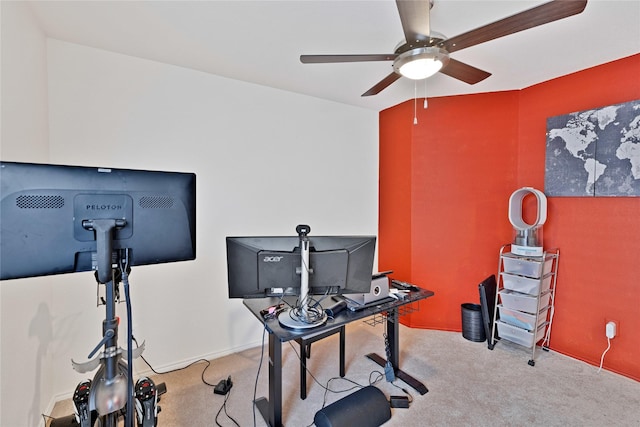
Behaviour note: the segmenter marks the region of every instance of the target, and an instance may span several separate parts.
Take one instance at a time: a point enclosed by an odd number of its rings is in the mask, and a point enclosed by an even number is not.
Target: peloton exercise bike
[[[145,376],[134,383],[132,372],[133,359],[139,357],[144,349],[144,343],[133,349],[131,305],[129,295],[129,275],[131,267],[194,260],[196,255],[196,175],[190,173],[10,162],[0,162],[0,280],[5,280],[80,272],[93,272],[97,282],[99,306],[105,305],[105,317],[102,327],[102,337],[84,361],[72,361],[73,369],[82,374],[96,371],[92,378],[78,383],[73,396],[74,414],[51,420],[50,427],[117,427],[124,423],[125,427],[153,427],[157,426],[159,396],[167,391],[164,384],[156,384]],[[127,315],[127,349],[118,347],[119,319],[116,315],[116,303],[120,301],[120,282],[124,284]]]
[[[164,383],[156,385],[149,377],[143,377],[138,380],[132,390],[132,359],[139,357],[144,349],[144,342],[138,347],[132,350],[131,317],[128,276],[130,272],[128,249],[112,251],[112,232],[125,224],[120,220],[109,219],[85,221],[84,228],[95,231],[97,244],[97,269],[95,276],[99,286],[105,285],[105,296],[103,300],[106,314],[102,330],[104,336],[88,356],[89,362],[78,363],[72,360],[72,366],[78,373],[86,373],[98,369],[92,380],[86,380],[79,383],[73,395],[74,414],[53,421],[50,427],[116,427],[123,418],[125,427],[134,427],[134,408],[135,404],[135,420],[138,427],[156,427],[159,408],[158,402],[160,395],[167,391]],[[118,347],[118,327],[119,319],[115,314],[115,307],[120,298],[119,285],[122,280],[124,284],[128,323],[128,350]],[[113,260],[115,253],[118,259]]]

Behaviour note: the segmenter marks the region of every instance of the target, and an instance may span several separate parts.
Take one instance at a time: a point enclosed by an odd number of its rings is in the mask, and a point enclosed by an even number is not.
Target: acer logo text
[[[265,256],[263,260],[263,262],[280,262],[283,257],[284,256]]]

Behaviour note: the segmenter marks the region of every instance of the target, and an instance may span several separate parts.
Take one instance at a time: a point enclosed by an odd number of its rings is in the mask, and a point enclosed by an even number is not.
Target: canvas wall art
[[[550,196],[566,196],[583,197],[606,196],[640,196],[640,99],[624,103],[547,118],[545,181],[545,195]]]

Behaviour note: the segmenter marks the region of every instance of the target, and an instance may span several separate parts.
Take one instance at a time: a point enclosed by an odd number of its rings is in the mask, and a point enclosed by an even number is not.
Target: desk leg
[[[271,332],[269,335],[269,396],[268,400],[264,397],[257,399],[254,403],[265,420],[271,427],[282,427],[282,344]]]
[[[393,367],[397,370],[399,367],[399,354],[400,350],[399,343],[399,318],[397,309],[393,309],[387,313],[387,321],[386,325],[387,333],[387,338],[390,346],[391,354],[390,361]]]
[[[340,362],[339,360],[340,365],[339,370],[340,368],[340,377],[344,377],[345,375],[345,326],[342,326],[340,332],[339,336],[339,340]]]
[[[400,351],[399,342],[399,318],[397,309],[388,311],[387,316],[387,338],[389,342],[391,355],[390,360],[395,372],[395,376],[400,379],[420,393],[422,395],[426,394],[428,391],[427,387],[421,382],[399,368],[399,355]],[[380,356],[374,353],[370,353],[366,357],[370,359],[382,367],[386,366],[386,360]]]

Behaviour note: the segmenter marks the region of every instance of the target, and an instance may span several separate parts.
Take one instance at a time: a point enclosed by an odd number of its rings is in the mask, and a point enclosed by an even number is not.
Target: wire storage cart
[[[549,342],[554,311],[554,304],[559,256],[559,248],[546,250],[541,257],[522,256],[514,254],[510,251],[511,243],[501,246],[499,257],[498,282],[494,310],[494,321],[490,338],[492,347],[498,339],[504,339],[532,349],[531,358],[527,363],[531,366],[535,366],[535,356],[537,345],[541,340],[541,346],[544,350],[548,350]]]

